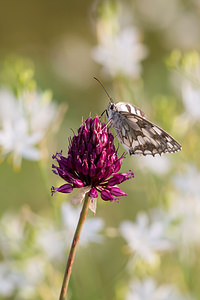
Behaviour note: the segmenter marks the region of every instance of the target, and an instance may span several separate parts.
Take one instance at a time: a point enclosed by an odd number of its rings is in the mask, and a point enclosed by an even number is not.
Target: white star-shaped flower
[[[182,94],[183,104],[184,104],[187,115],[188,118],[188,116],[193,120],[199,121],[200,119],[200,86],[195,85],[191,82],[188,80],[184,80],[182,84]]]
[[[120,227],[120,231],[122,235],[126,241],[131,251],[135,253],[139,257],[152,266],[156,262],[159,251],[160,252],[172,249],[172,243],[166,238],[165,233],[165,222],[155,220],[150,223],[148,217],[145,213],[140,213],[137,217],[136,222],[134,223],[130,221],[125,221],[121,223]]]
[[[171,219],[174,224],[172,234],[179,243],[181,252],[189,251],[195,245],[200,246],[200,240],[199,238],[200,234],[200,184],[199,186],[200,179],[200,173],[197,168],[193,165],[187,165],[184,173],[178,174],[174,176],[173,181],[175,189],[174,193],[171,195],[171,199],[168,211],[169,215]]]
[[[158,286],[155,281],[154,279],[149,277],[149,278],[144,279],[143,281],[135,280],[131,281],[129,291],[125,299],[128,300],[193,300],[186,295],[181,295],[180,293],[175,286],[171,285],[162,285]]]
[[[55,105],[46,98],[45,94],[33,93],[26,93],[24,92],[18,100],[9,90],[2,89],[0,92],[0,142],[1,152],[3,157],[12,153],[14,165],[18,167],[20,166],[22,158],[35,161],[40,160],[42,156],[39,148],[39,144],[44,137],[50,126],[54,120],[57,113],[57,109]]]
[[[72,241],[76,228],[80,214],[81,208],[79,207],[72,207],[70,204],[66,203],[62,205],[61,210],[62,220],[62,224],[61,228],[56,228],[50,223],[43,225],[37,234],[37,243],[43,250],[50,259],[55,260],[55,259],[62,260],[65,256],[65,249],[71,246]],[[96,218],[90,218],[85,221],[81,234],[80,240],[79,244],[86,247],[90,243],[100,243],[103,241],[103,237],[100,232],[103,230],[104,224],[103,220],[95,217]]]
[[[103,66],[103,71],[108,74],[112,76],[123,74],[133,78],[139,77],[141,70],[141,61],[146,57],[147,53],[146,47],[143,46],[140,42],[139,34],[136,28],[132,27],[127,27],[120,30],[118,34],[111,35],[106,33],[104,34],[102,33],[100,38],[99,43],[93,50],[92,54],[95,61],[99,63]]]

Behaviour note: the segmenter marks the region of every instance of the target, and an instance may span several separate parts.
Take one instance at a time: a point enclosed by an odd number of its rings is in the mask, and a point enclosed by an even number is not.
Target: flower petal
[[[134,177],[134,173],[131,171],[127,172],[129,173],[122,173],[114,174],[108,181],[108,185],[113,186],[121,183],[125,181]]]
[[[118,186],[115,186],[111,187],[110,191],[113,196],[119,197],[123,196],[127,196],[127,194],[121,190]]]
[[[80,179],[76,178],[77,179],[74,179],[73,183],[73,187],[76,188],[82,188],[84,185],[82,181]]]
[[[101,125],[100,121],[98,117],[95,117],[93,121],[92,120],[91,129],[92,131],[96,130],[98,133],[101,129]]]
[[[109,201],[115,200],[117,199],[113,196],[112,195],[110,191],[106,189],[103,189],[101,192],[101,198],[106,201],[111,200]]]
[[[86,159],[84,159],[82,167],[82,171],[83,175],[88,175],[89,171],[88,163]]]
[[[70,184],[65,184],[61,186],[57,188],[56,188],[52,186],[51,190],[52,194],[52,195],[56,192],[67,193],[71,193],[73,189],[72,185]]]
[[[89,192],[88,196],[92,198],[97,198],[98,197],[98,193],[96,189],[97,188],[91,188],[90,192]]]

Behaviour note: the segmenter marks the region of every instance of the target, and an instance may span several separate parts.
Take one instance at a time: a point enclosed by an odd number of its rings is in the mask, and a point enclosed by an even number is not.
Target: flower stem
[[[64,300],[66,295],[70,277],[73,263],[77,247],[79,241],[82,228],[86,217],[90,202],[90,197],[88,197],[88,193],[86,193],[84,202],[77,226],[72,243],[70,251],[68,258],[67,264],[64,277],[61,291],[59,300]]]

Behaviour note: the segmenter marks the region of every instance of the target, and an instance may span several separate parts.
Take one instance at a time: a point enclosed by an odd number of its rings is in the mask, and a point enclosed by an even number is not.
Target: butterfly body
[[[117,134],[119,140],[124,147],[129,153],[130,155],[134,155],[138,154],[146,156],[147,155],[153,155],[167,153],[173,153],[181,150],[181,146],[175,139],[162,129],[145,118],[145,114],[137,107],[128,103],[120,102],[116,104],[111,102],[108,107],[107,114],[112,127],[114,128]]]

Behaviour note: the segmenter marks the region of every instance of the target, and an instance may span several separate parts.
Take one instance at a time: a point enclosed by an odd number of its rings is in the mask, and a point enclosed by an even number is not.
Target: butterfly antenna
[[[96,80],[97,80],[104,90],[108,97],[110,102],[113,103],[113,102],[112,98],[111,98],[103,85],[99,79],[95,77],[92,77]]]

